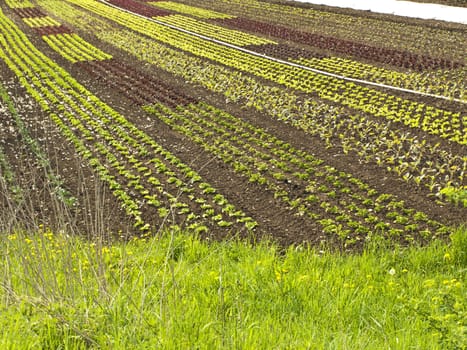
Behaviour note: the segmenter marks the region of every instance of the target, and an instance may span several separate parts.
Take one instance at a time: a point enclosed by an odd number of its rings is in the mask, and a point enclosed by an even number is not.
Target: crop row
[[[29,26],[35,29],[36,33],[40,35],[45,35],[64,34],[73,32],[69,28],[61,24],[57,21],[46,14],[37,7],[31,7],[21,8],[15,7],[17,8],[13,8],[15,14],[16,14]]]
[[[40,27],[34,28],[37,34],[41,36],[57,35],[64,34],[69,34],[73,33],[73,30],[66,26],[62,25],[58,26],[54,26]]]
[[[242,46],[268,44],[275,43],[274,41],[246,33],[237,30],[227,29],[221,26],[205,22],[181,15],[170,15],[157,18],[158,21],[173,25],[183,29],[203,35],[235,45]]]
[[[398,87],[410,89],[422,92],[436,94],[452,98],[467,100],[467,82],[462,78],[467,72],[467,68],[461,68],[453,72],[449,71],[442,73],[433,74],[427,73],[404,73],[374,66],[353,60],[336,57],[314,57],[308,58],[304,57],[293,60],[296,62],[312,68],[322,70],[352,78],[375,82]],[[289,57],[295,58],[293,55]]]
[[[55,51],[62,55],[66,59],[73,63],[80,62],[78,61],[107,60],[113,57],[105,53],[95,47],[84,40],[76,34],[69,34],[46,35],[42,36],[43,40]]]
[[[372,232],[394,238],[412,240],[414,232],[421,232],[427,238],[446,231],[445,227],[431,220],[423,213],[407,208],[403,202],[388,194],[380,194],[366,184],[348,174],[326,165],[320,160],[307,153],[300,151],[260,129],[218,109],[203,103],[199,103],[173,109],[168,108],[160,104],[144,107],[146,111],[159,118],[222,160],[240,174],[247,176],[251,182],[257,183],[274,193],[275,197],[285,202],[296,215],[305,215],[320,223],[324,232],[331,237],[338,236],[349,246],[367,238]]]
[[[436,58],[412,53],[395,49],[384,48],[342,39],[334,37],[292,29],[287,27],[249,19],[236,17],[238,18],[217,20],[217,22],[227,26],[275,37],[299,43],[345,55],[349,55],[368,60],[419,71],[441,69],[447,69],[458,68],[464,64],[441,58]]]
[[[150,5],[167,10],[172,11],[191,16],[203,19],[213,19],[228,18],[233,17],[230,15],[201,8],[187,5],[181,3],[170,1],[158,1],[156,2],[149,2]]]
[[[80,67],[91,74],[99,81],[103,81],[107,85],[119,92],[136,104],[141,106],[158,101],[162,102],[166,105],[173,107],[190,103],[194,101],[194,99],[175,92],[172,88],[165,84],[161,81],[155,80],[150,76],[138,72],[133,68],[121,62],[113,60],[97,61],[80,64]]]
[[[48,16],[42,16],[40,17],[24,17],[23,20],[27,25],[34,28],[39,27],[55,26],[59,26],[61,24],[52,18]]]
[[[313,59],[311,58],[319,59],[330,56],[321,52],[316,51],[312,51],[308,49],[300,48],[289,45],[289,44],[280,43],[278,44],[250,45],[246,48],[257,53],[263,54],[271,57],[278,58],[286,60],[295,59]]]
[[[402,131],[394,124],[379,123],[363,115],[350,114],[341,108],[328,106],[310,99],[300,100],[293,94],[260,85],[252,79],[213,65],[208,66],[190,57],[190,71],[178,52],[164,51],[158,54],[158,49],[153,49],[153,55],[148,55],[143,49],[147,43],[142,42],[140,48],[134,41],[122,38],[122,42],[113,36],[114,43],[120,43],[131,52],[140,52],[139,57],[202,85],[214,91],[222,93],[229,99],[269,113],[276,118],[293,124],[311,134],[320,136],[327,145],[340,145],[345,153],[357,152],[363,161],[371,161],[388,168],[406,180],[429,188],[435,194],[447,184],[456,185],[465,181],[467,171],[465,158],[440,147],[407,131]]]
[[[104,72],[105,72],[102,76],[109,76],[110,79],[108,80],[114,80],[114,76],[111,75],[107,73],[108,71],[107,72],[104,68],[103,71]],[[121,85],[126,86],[131,86],[132,82],[128,82],[130,83],[124,83]],[[139,90],[141,85],[139,84],[135,86],[135,90]],[[118,76],[119,75],[115,76],[115,80],[121,81],[122,80],[121,77],[119,79]],[[126,76],[128,74],[126,73],[122,76]],[[85,64],[84,66],[86,66]]]
[[[431,141],[407,131],[392,123],[380,123],[364,114],[356,115],[341,107],[331,106],[321,99],[299,97],[293,92],[269,86],[244,73],[233,71],[215,63],[207,64],[201,59],[170,48],[138,34],[118,29],[99,17],[84,12],[63,2],[58,3],[53,0],[42,0],[41,3],[56,16],[61,16],[74,25],[91,31],[101,39],[116,46],[141,60],[155,65],[190,82],[201,85],[208,89],[222,94],[229,100],[267,113],[273,117],[298,127],[313,135],[319,136],[326,145],[340,147],[344,153],[357,152],[362,161],[374,163],[386,168],[414,184],[427,187],[434,193],[438,193],[440,189],[448,185],[457,186],[465,182],[465,160],[462,156]]]
[[[420,25],[420,23],[411,24],[404,21],[378,19],[371,16],[360,16],[338,13],[310,8],[306,9],[295,5],[279,4],[264,1],[250,0],[183,0],[184,3],[199,7],[218,11],[253,20],[259,20],[263,22],[269,22],[292,28],[298,27],[304,31],[366,44],[375,47],[384,47],[416,53],[424,56],[439,57],[447,57],[451,60],[467,63],[467,59],[463,49],[467,44],[467,39],[463,30],[452,30],[443,26]]]
[[[5,0],[6,4],[11,8],[29,8],[34,7],[34,5],[31,1],[27,0]]]
[[[69,0],[69,1],[99,14],[129,28],[188,52],[257,76],[296,90],[314,94],[325,100],[340,104],[347,107],[379,117],[404,124],[410,127],[417,128],[457,143],[467,145],[467,128],[466,117],[456,113],[429,106],[422,103],[401,98],[388,93],[339,79],[314,73],[297,67],[293,67],[194,37],[190,35],[167,28],[155,32],[157,24],[139,19],[131,14],[123,12],[92,0]]]
[[[182,15],[172,15],[169,13],[164,12],[160,15],[156,15],[151,13],[152,6],[132,0],[111,0],[109,3],[150,18],[152,17],[157,19],[158,21],[177,26],[186,30],[209,36],[215,39],[224,41],[239,46],[256,45],[274,43],[273,41],[239,31],[235,30],[227,29],[217,25],[201,21]],[[150,23],[146,23],[146,25],[150,25]]]
[[[177,39],[174,35],[174,30],[164,25],[156,23],[148,18],[147,19],[128,13],[122,11],[122,10],[111,7],[98,1],[87,0],[79,1],[71,0],[70,3],[89,10],[105,18],[109,18],[115,21],[115,22],[133,30],[144,33],[154,39],[165,42],[171,39]],[[123,5],[131,8],[126,0],[121,0]],[[115,4],[119,5],[120,0]],[[145,5],[141,3],[136,4]]]
[[[239,211],[211,186],[201,181],[201,177],[194,171],[115,111],[94,96],[63,70],[35,48],[27,38],[13,23],[0,12],[0,28],[3,35],[0,39],[1,57],[18,77],[21,83],[33,97],[50,116],[66,137],[96,170],[102,180],[106,181],[127,212],[134,220],[136,226],[143,232],[151,228],[149,223],[144,221],[142,207],[155,212],[154,218],[170,221],[169,214],[174,216],[173,221],[178,224],[185,223],[196,230],[206,230],[204,225],[221,227],[230,226],[252,230],[257,223]]]

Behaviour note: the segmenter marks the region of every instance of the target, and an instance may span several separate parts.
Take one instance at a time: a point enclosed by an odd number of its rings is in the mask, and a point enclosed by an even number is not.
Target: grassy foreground
[[[452,236],[450,244],[435,242],[426,248],[381,248],[382,241],[361,254],[343,255],[301,247],[293,247],[284,252],[271,244],[263,243],[253,246],[241,241],[206,242],[174,230],[159,237],[107,244],[50,232],[43,227],[35,234],[18,233],[0,236],[1,305],[0,312],[0,349],[71,349],[92,348],[115,349],[444,349],[466,349],[467,305],[465,280],[467,264],[467,230],[460,230]]]

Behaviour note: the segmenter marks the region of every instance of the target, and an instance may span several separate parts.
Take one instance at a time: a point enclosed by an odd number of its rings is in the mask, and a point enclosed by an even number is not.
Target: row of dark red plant
[[[14,11],[16,14],[22,18],[28,18],[43,17],[47,16],[45,13],[38,8],[36,7],[31,7],[29,8],[15,8]]]
[[[85,70],[99,81],[102,81],[111,88],[115,89],[137,105],[141,106],[157,102],[161,102],[168,106],[173,107],[181,105],[186,105],[195,101],[195,100],[179,91],[174,91],[174,89],[161,81],[137,71],[134,68],[114,59],[102,61],[87,61],[77,63],[81,69]]]
[[[447,59],[428,56],[405,51],[381,47],[377,47],[362,43],[319,34],[315,33],[311,33],[265,22],[238,17],[229,19],[216,19],[215,21],[223,25],[234,28],[248,31],[283,39],[333,52],[352,56],[376,62],[387,64],[398,67],[419,71],[441,69],[451,69],[463,66],[462,62],[457,62]]]
[[[61,26],[52,26],[38,27],[33,29],[41,36],[48,35],[69,34],[73,33],[73,30],[68,27],[64,25],[59,25]]]

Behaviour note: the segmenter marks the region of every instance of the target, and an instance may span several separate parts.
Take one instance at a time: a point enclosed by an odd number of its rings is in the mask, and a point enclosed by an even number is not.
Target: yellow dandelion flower
[[[275,274],[276,279],[279,283],[282,279],[282,276],[280,272],[278,271],[276,271]]]

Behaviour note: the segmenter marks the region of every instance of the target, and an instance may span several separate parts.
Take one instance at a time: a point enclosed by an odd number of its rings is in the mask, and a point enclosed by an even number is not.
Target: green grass
[[[33,234],[19,232],[1,236],[0,249],[1,299],[0,314],[0,349],[52,348],[71,349],[89,348],[122,349],[431,349],[465,349],[467,320],[465,279],[467,262],[467,230],[458,230],[449,243],[433,242],[430,246],[392,249],[381,247],[382,242],[360,254],[343,255],[302,247],[292,247],[284,251],[272,244],[262,243],[253,246],[243,241],[207,242],[173,230],[158,237],[106,244],[51,232],[43,228]]]

